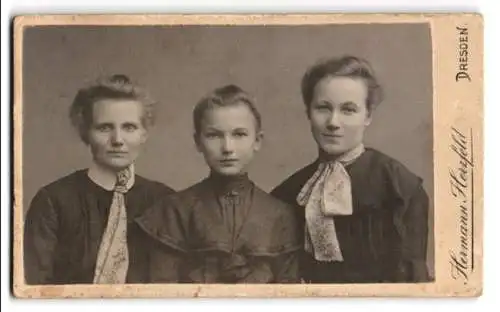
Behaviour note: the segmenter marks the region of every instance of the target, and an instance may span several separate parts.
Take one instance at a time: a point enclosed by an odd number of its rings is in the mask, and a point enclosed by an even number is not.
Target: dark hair
[[[370,113],[382,100],[382,88],[378,83],[373,70],[369,62],[361,58],[353,56],[344,56],[339,58],[330,58],[319,62],[309,68],[303,77],[301,85],[303,101],[308,110],[313,99],[316,85],[323,79],[327,77],[344,77],[361,78],[366,82],[368,90],[368,94],[366,102],[367,108]]]
[[[144,106],[143,124],[147,129],[154,124],[154,105],[156,104],[142,88],[132,82],[128,76],[121,74],[115,74],[115,75],[103,77],[94,82],[90,85],[79,90],[75,97],[71,106],[69,115],[73,126],[78,130],[80,137],[84,143],[88,144],[88,133],[93,117],[93,105],[100,100],[111,99],[120,99],[137,100]]]
[[[235,85],[227,85],[216,89],[201,99],[196,105],[193,112],[193,119],[195,134],[198,135],[201,130],[201,124],[205,111],[214,107],[224,107],[242,104],[246,105],[252,113],[255,119],[257,132],[261,130],[262,126],[261,116],[256,107],[250,95],[241,88]]]

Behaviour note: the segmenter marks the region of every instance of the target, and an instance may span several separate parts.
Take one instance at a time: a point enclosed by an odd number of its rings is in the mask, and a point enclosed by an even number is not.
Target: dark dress
[[[138,219],[139,224],[151,237],[157,246],[152,250],[150,269],[153,283],[291,283],[299,281],[298,268],[298,252],[301,247],[300,238],[296,230],[298,223],[294,217],[293,208],[269,195],[254,185],[246,176],[230,180],[211,176],[189,188],[166,198],[147,211],[144,216]]]
[[[422,180],[412,173],[399,162],[376,150],[368,148],[362,155],[346,168],[351,178],[353,205],[353,214],[348,216],[338,216],[334,218],[338,238],[344,261],[327,263],[317,261],[308,253],[303,251],[301,259],[301,275],[307,283],[355,283],[422,282],[429,281],[426,259],[428,227],[428,197],[422,185]],[[298,231],[304,233],[305,208],[298,205],[296,201],[297,195],[306,182],[315,173],[320,160],[316,161],[295,173],[274,189],[271,194],[295,206],[297,215],[302,221]]]
[[[24,234],[24,257],[25,275],[27,284],[69,284],[92,283],[100,242],[106,227],[113,191],[108,191],[94,183],[87,175],[87,170],[79,170],[40,189],[33,199],[25,221]],[[129,266],[126,283],[140,283],[148,280],[148,248],[144,234],[132,220],[158,199],[166,194],[173,193],[172,189],[158,182],[151,181],[135,174],[135,184],[125,195],[128,223],[127,229],[129,256]]]

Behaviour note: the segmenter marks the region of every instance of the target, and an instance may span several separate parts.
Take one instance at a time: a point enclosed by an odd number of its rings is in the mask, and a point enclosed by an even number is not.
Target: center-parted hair
[[[248,93],[238,86],[232,84],[217,88],[201,99],[196,105],[193,112],[193,121],[195,133],[197,136],[200,132],[203,118],[206,111],[213,108],[220,107],[225,107],[244,104],[249,108],[254,117],[257,131],[261,131],[262,125],[261,116],[256,107],[253,99]]]
[[[368,89],[368,95],[366,101],[367,111],[372,112],[383,99],[382,89],[377,80],[375,73],[370,64],[367,60],[354,56],[348,56],[350,55],[337,58],[331,58],[320,61],[309,68],[303,77],[301,85],[303,101],[308,110],[314,97],[315,88],[318,83],[325,78],[330,77],[342,77],[359,78],[364,80]]]
[[[78,130],[80,137],[84,143],[88,144],[88,133],[92,124],[93,112],[93,107],[96,102],[103,100],[134,100],[140,102],[143,107],[143,112],[142,121],[144,126],[148,128],[154,124],[154,107],[156,103],[143,88],[133,83],[128,76],[121,74],[115,74],[115,75],[103,77],[89,85],[79,90],[74,99],[70,109],[69,116],[74,127]]]

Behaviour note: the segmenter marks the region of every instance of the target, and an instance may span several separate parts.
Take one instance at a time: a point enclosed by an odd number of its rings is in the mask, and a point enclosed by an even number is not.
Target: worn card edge
[[[67,15],[27,15],[15,17],[13,22],[14,64],[14,107],[13,111],[14,131],[14,196],[13,219],[13,295],[19,298],[86,298],[119,297],[123,298],[212,297],[368,297],[374,296],[387,297],[476,297],[482,295],[483,215],[483,25],[483,19],[480,13],[441,13],[417,14],[349,13],[345,14],[281,14],[179,15],[145,14],[129,15],[125,14]],[[178,284],[162,285],[125,285],[113,286],[91,285],[35,286],[25,285],[23,276],[22,245],[23,214],[22,199],[22,48],[23,32],[26,27],[57,25],[173,25],[181,24],[228,25],[294,25],[327,23],[338,24],[361,23],[430,23],[433,49],[434,182],[436,279],[433,283],[413,284],[398,284],[258,285],[182,285]],[[443,212],[442,207],[452,206],[451,199],[447,191],[447,166],[450,154],[442,140],[450,135],[447,128],[457,120],[474,129],[475,146],[474,153],[479,156],[474,162],[477,177],[474,181],[476,195],[473,199],[476,209],[473,221],[476,229],[474,237],[474,254],[477,260],[477,270],[469,280],[470,284],[464,285],[452,280],[449,275],[449,262],[442,251],[454,234],[446,226],[447,221],[442,218]],[[456,39],[455,26],[464,23],[468,24],[469,30],[475,39],[474,44],[470,48],[475,57],[471,69],[476,77],[465,94],[459,93],[447,77],[455,75],[455,64],[447,60],[456,55],[456,45],[449,43]]]

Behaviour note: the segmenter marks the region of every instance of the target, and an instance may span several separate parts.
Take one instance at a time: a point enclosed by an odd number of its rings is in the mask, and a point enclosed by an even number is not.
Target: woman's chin
[[[213,171],[222,176],[226,176],[228,177],[241,175],[241,171],[239,168],[231,167],[225,167],[221,168],[212,168]]]
[[[101,162],[101,165],[113,171],[119,171],[124,169],[130,166],[131,165],[131,161],[126,159],[118,159],[120,160],[113,159],[115,160],[110,160],[103,162]]]
[[[320,148],[322,151],[323,152],[329,156],[338,156],[343,154],[349,150],[349,149],[344,146],[335,144],[324,144],[320,146]]]

